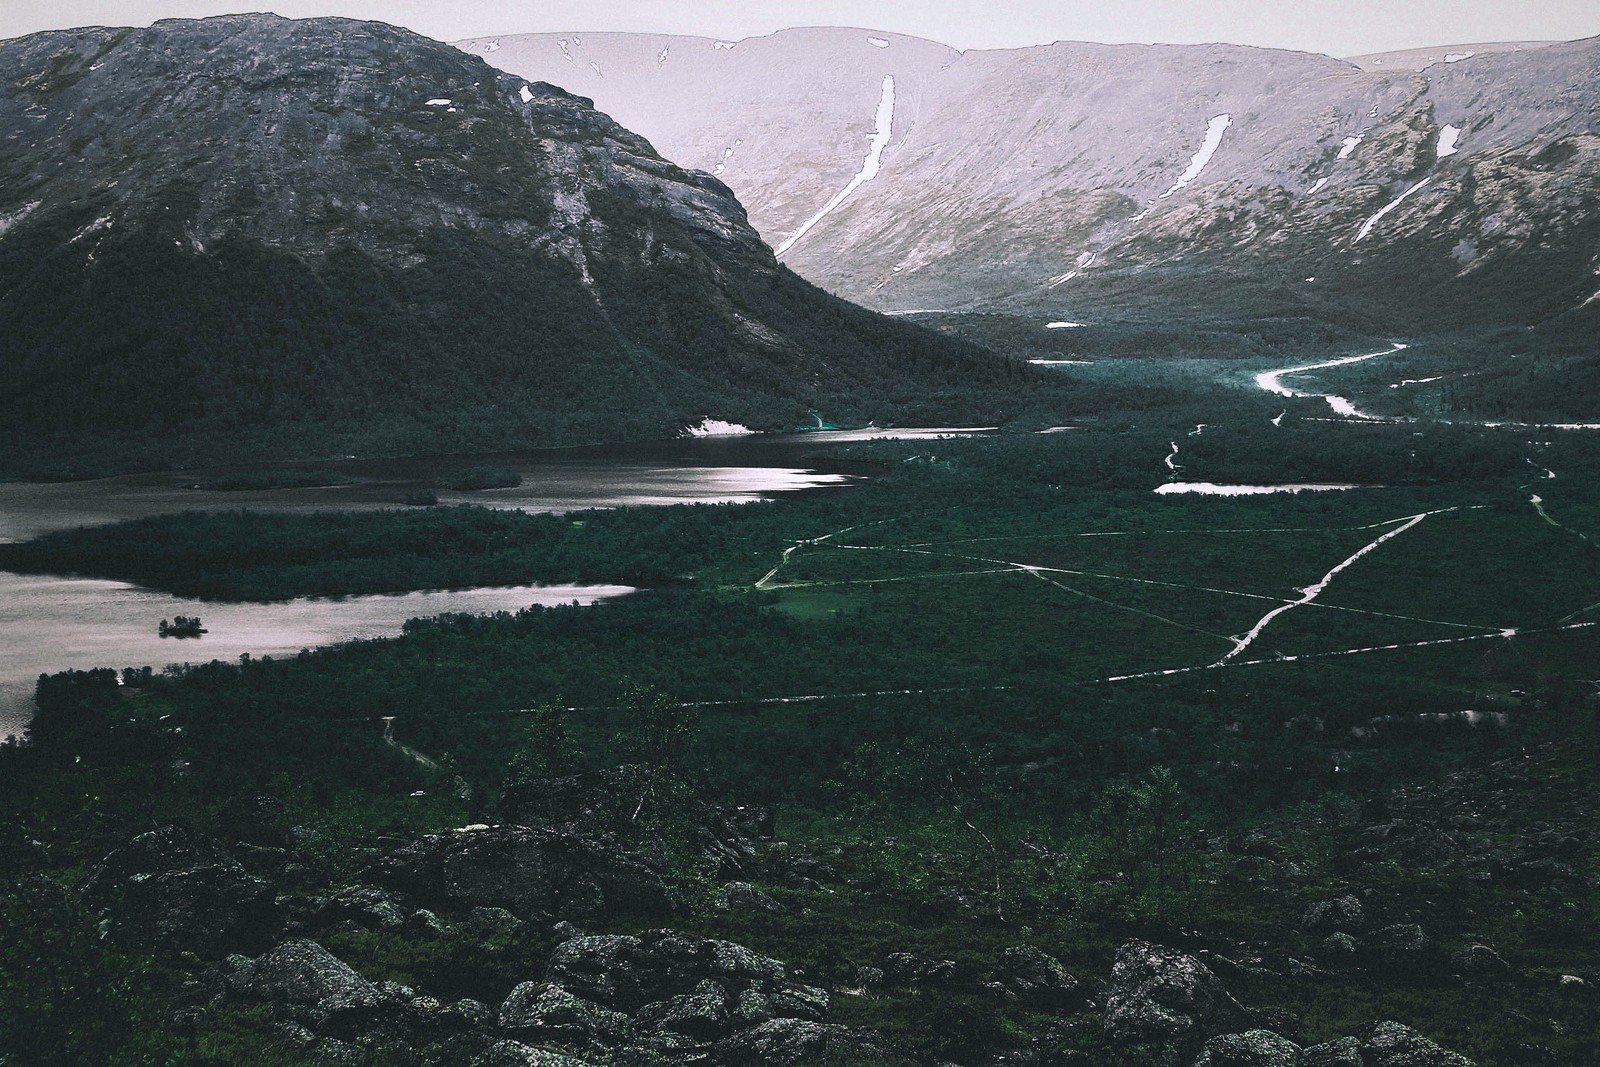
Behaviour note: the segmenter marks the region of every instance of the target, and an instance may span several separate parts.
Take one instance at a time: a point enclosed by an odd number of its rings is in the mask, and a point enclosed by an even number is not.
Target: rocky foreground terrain
[[[1600,168],[1600,42],[1588,40],[1534,47],[1470,46],[1356,60],[1237,46],[1053,45],[961,52],[926,40],[867,30],[820,27],[737,41],[622,33],[525,34],[463,41],[459,46],[503,69],[581,92],[681,165],[713,172],[738,193],[757,227],[796,271],[839,294],[879,309],[1003,312],[1090,321],[1146,316],[1309,313],[1410,329],[1537,322],[1600,310],[1600,211],[1593,177]]]
[[[1025,1028],[968,1034],[963,1064],[1088,1064],[1176,1067],[1469,1067],[1471,1061],[1405,1022],[1409,1005],[1440,995],[1520,1018],[1519,1038],[1490,1063],[1570,1063],[1547,1046],[1595,1025],[1600,974],[1553,971],[1530,944],[1504,956],[1486,936],[1498,921],[1431,898],[1424,882],[1462,877],[1501,887],[1505,908],[1552,921],[1593,889],[1593,784],[1561,750],[1543,749],[1389,796],[1380,822],[1355,822],[1333,833],[1343,887],[1313,900],[1296,919],[1248,934],[1173,928],[1160,941],[1126,935],[1108,955],[1041,941],[1027,926],[995,926],[990,952],[880,951],[810,972],[762,950],[814,909],[870,898],[844,854],[816,855],[774,838],[771,817],[759,809],[702,809],[692,822],[692,869],[669,866],[663,840],[612,834],[598,816],[628,769],[529,782],[501,800],[518,823],[478,824],[362,848],[359,877],[339,884],[318,881],[330,844],[313,831],[283,824],[283,806],[265,797],[241,798],[225,810],[222,840],[171,824],[136,836],[92,866],[75,888],[35,875],[16,887],[40,915],[83,910],[118,950],[152,952],[180,975],[167,1010],[176,1032],[200,1036],[221,1025],[243,1025],[288,1062],[508,1065],[655,1064],[891,1064],[921,1062],[904,1031],[865,1024],[885,1004],[941,1014],[977,1009],[1027,1019]],[[1307,876],[1291,855],[1306,828],[1285,822],[1213,842],[1244,907],[1294,898]],[[1372,1021],[1331,1037],[1319,1006],[1353,997],[1370,1006]],[[996,924],[956,905],[958,922],[977,928]],[[738,942],[715,931],[743,929]]]

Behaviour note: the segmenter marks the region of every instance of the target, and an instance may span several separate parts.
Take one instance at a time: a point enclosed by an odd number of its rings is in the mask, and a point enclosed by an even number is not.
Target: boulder
[[[343,889],[327,900],[320,909],[319,916],[325,920],[349,920],[370,929],[392,931],[397,931],[406,925],[407,917],[405,912],[388,892],[369,886],[354,886]]]
[[[317,943],[306,939],[294,939],[284,942],[252,962],[229,958],[232,969],[227,983],[248,998],[273,1004],[289,1020],[304,1024],[319,1033],[350,1034],[364,1031],[392,1012],[396,1004],[379,989]]]
[[[869,1031],[796,1019],[774,1019],[716,1043],[713,1047],[715,1058],[731,1067],[787,1067],[800,1064],[869,1062],[878,1063],[901,1061],[888,1047],[881,1036]]]
[[[613,911],[662,915],[671,909],[672,901],[656,864],[605,835],[581,835],[554,828],[501,827],[426,836],[388,856],[380,866],[385,885],[410,893],[425,903],[441,903],[460,908],[485,907],[502,908],[523,917],[552,921],[558,918],[591,916]]]
[[[631,1022],[627,1016],[586,1000],[555,984],[524,982],[513,989],[499,1011],[498,1022],[500,1028],[515,1037],[544,1041],[558,1041],[588,1048],[612,1046],[622,1041],[631,1030]]]
[[[728,1008],[728,996],[724,989],[714,981],[702,979],[690,993],[677,995],[645,1006],[638,1013],[635,1023],[649,1030],[668,1030],[699,1040],[712,1040],[727,1035],[733,1026]]]
[[[470,1060],[470,1067],[595,1067],[590,1062],[564,1054],[529,1046],[513,1040],[503,1040],[492,1044]]]
[[[91,872],[80,892],[84,905],[102,914],[106,933],[122,944],[190,951],[205,956],[268,943],[277,931],[273,886],[253,876],[218,843],[169,825],[140,835],[107,856]]]
[[[262,794],[248,794],[236,797],[226,803],[219,812],[219,824],[224,834],[232,841],[265,846],[283,847],[291,843],[289,832],[282,824],[285,812],[285,805],[277,798]]]
[[[1221,982],[1200,960],[1176,950],[1140,940],[1123,945],[1117,953],[1104,1013],[1106,1033],[1113,1042],[1127,1050],[1136,1062],[1158,1067],[1175,1067],[1190,1063],[1208,1036],[1230,1031],[1245,1020],[1245,1012],[1224,989]]]
[[[1366,924],[1365,912],[1359,899],[1350,893],[1337,898],[1319,901],[1310,905],[1302,916],[1301,925],[1307,931],[1317,933],[1338,931],[1347,933],[1361,930]]]
[[[921,957],[910,953],[902,952],[888,955],[883,969],[888,980],[897,984],[909,986],[948,986],[955,981],[957,969],[954,961]]]
[[[1210,1039],[1205,1045],[1199,1058],[1194,1061],[1193,1067],[1300,1067],[1301,1048],[1274,1032],[1263,1030],[1251,1030],[1241,1033],[1224,1035]]]
[[[1491,946],[1474,943],[1462,946],[1453,954],[1452,961],[1462,974],[1470,978],[1489,981],[1510,977],[1513,972],[1511,966]]]
[[[1363,1061],[1367,1067],[1473,1067],[1472,1061],[1454,1052],[1445,1049],[1410,1027],[1393,1021],[1383,1021],[1371,1025],[1357,1035],[1362,1041]]]
[[[1404,971],[1420,969],[1426,962],[1431,948],[1429,939],[1422,928],[1415,924],[1396,924],[1374,931],[1364,946],[1369,962],[1376,967],[1392,970]]]
[[[1320,959],[1326,964],[1330,965],[1347,963],[1354,959],[1358,951],[1358,944],[1352,936],[1343,932],[1336,932],[1327,936],[1321,943]]]
[[[1306,1048],[1302,1053],[1301,1067],[1364,1067],[1361,1041],[1354,1037],[1345,1037],[1333,1041]]]
[[[1017,946],[1006,949],[991,976],[991,982],[1013,995],[1042,1007],[1059,1007],[1081,1001],[1083,997],[1080,982],[1054,957],[1032,946]]]
[[[769,995],[791,988],[782,963],[732,942],[690,937],[668,930],[657,930],[638,935],[605,935],[573,938],[557,946],[551,958],[548,979],[587,999],[624,1011],[634,1011],[644,1005],[693,991],[702,978],[715,980],[726,989],[747,988],[753,983]]]
[[[747,882],[734,881],[723,886],[713,901],[714,906],[720,910],[740,912],[760,912],[775,913],[785,911],[784,906],[766,893]]]

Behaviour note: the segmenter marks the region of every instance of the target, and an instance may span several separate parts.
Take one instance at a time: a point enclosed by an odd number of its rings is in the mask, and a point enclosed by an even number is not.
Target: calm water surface
[[[927,439],[982,431],[928,429],[887,431],[873,430],[690,440],[660,444],[559,450],[488,457],[325,461],[300,467],[328,472],[347,484],[313,488],[219,492],[195,487],[232,470],[132,475],[74,483],[0,483],[0,541],[26,540],[56,530],[176,512],[250,509],[294,512],[391,509],[425,488],[436,492],[440,502],[548,512],[632,505],[750,501],[803,490],[843,486],[867,473],[868,467],[811,460],[808,454],[823,444],[896,437]],[[527,586],[293,601],[269,605],[194,602],[118,582],[50,576],[26,576],[0,571],[0,738],[21,731],[33,714],[32,689],[40,674],[72,669],[140,667],[294,653],[304,648],[396,634],[409,618],[452,612],[516,611],[534,604],[591,603],[631,592],[623,586]],[[524,483],[513,489],[463,493],[436,488],[474,465],[516,470]],[[157,622],[179,615],[199,615],[210,632],[200,639],[160,639]]]

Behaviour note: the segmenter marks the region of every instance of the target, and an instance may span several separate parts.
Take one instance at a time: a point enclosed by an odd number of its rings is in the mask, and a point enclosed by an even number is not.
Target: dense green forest
[[[278,797],[271,825],[311,840],[274,879],[288,902],[367,882],[384,852],[425,831],[520,819],[528,790],[549,776],[627,768],[648,776],[650,804],[599,805],[595,828],[661,851],[680,900],[673,928],[748,943],[838,992],[897,952],[952,961],[957,974],[983,973],[1015,944],[1041,946],[1081,976],[1105,975],[1118,945],[1135,936],[1260,962],[1218,972],[1262,1022],[1304,1044],[1335,1038],[1375,1018],[1397,1018],[1481,1063],[1583,1063],[1600,1052],[1590,995],[1556,993],[1561,975],[1595,975],[1593,894],[1539,863],[1561,838],[1560,868],[1592,869],[1600,715],[1590,678],[1597,646],[1600,446],[1583,433],[1540,440],[1472,427],[1326,424],[1308,400],[1276,425],[1277,403],[1225,386],[1183,397],[1179,369],[1151,379],[1151,400],[1057,434],[850,444],[835,451],[878,472],[853,488],[757,504],[623,509],[550,516],[457,507],[349,514],[196,513],[62,533],[2,550],[5,568],[100,574],[190,594],[235,599],[544,580],[627,581],[646,590],[609,604],[414,621],[395,639],[161,672],[100,670],[42,678],[30,743],[0,752],[0,793],[12,813],[0,846],[17,879],[5,900],[0,995],[7,1016],[42,1020],[13,1061],[42,1063],[40,1048],[71,1048],[76,1062],[296,1063],[258,1013],[226,1005],[186,1032],[166,1008],[197,965],[146,947],[104,948],[72,887],[131,835],[173,822],[229,841],[249,797]],[[833,1020],[890,1036],[907,1060],[974,1062],[1051,1047],[1102,1063],[1137,1063],[1092,1025],[1061,1033],[1056,1012],[957,983],[902,988],[835,997]],[[538,927],[498,947],[315,924],[300,922],[361,973],[495,1005],[551,945]],[[755,875],[781,911],[722,911],[693,829],[702,804],[770,807],[784,852],[823,876]],[[1356,890],[1378,924],[1421,924],[1432,947],[1411,962],[1334,962],[1300,914],[1317,901]],[[1175,476],[1210,481],[1350,480],[1372,488],[1236,499],[1151,493]],[[1317,601],[1276,617],[1247,651],[1228,660],[1240,633],[1338,567]],[[1451,959],[1487,944],[1514,977],[1472,977]],[[1499,798],[1478,838],[1456,824],[1472,791]],[[586,921],[590,929],[632,932],[653,921],[619,906]],[[1559,472],[1529,505],[1529,461]],[[372,1062],[410,1062],[371,1046]]]

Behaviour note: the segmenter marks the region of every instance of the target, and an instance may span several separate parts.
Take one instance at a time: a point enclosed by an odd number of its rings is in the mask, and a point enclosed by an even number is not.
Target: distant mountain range
[[[1041,372],[830,297],[779,265],[723,182],[662,160],[648,143],[578,98],[550,85],[497,71],[461,51],[384,24],[253,15],[35,34],[0,45],[0,470],[61,470],[351,452],[465,451],[602,439],[670,437],[707,418],[765,429],[792,427],[814,409],[835,420],[1003,419],[1038,396],[1059,398],[1064,386]]]
[[[964,53],[923,39],[859,29],[797,29],[740,41],[619,33],[531,34],[461,42],[458,46],[507,71],[564,85],[646,137],[674,163],[716,174],[742,198],[756,227],[798,273],[844,297],[887,311],[963,310],[1066,319],[1304,315],[1379,329],[1436,329],[1600,319],[1600,42],[1446,47],[1344,61],[1320,55],[1234,46],[1058,45]]]

